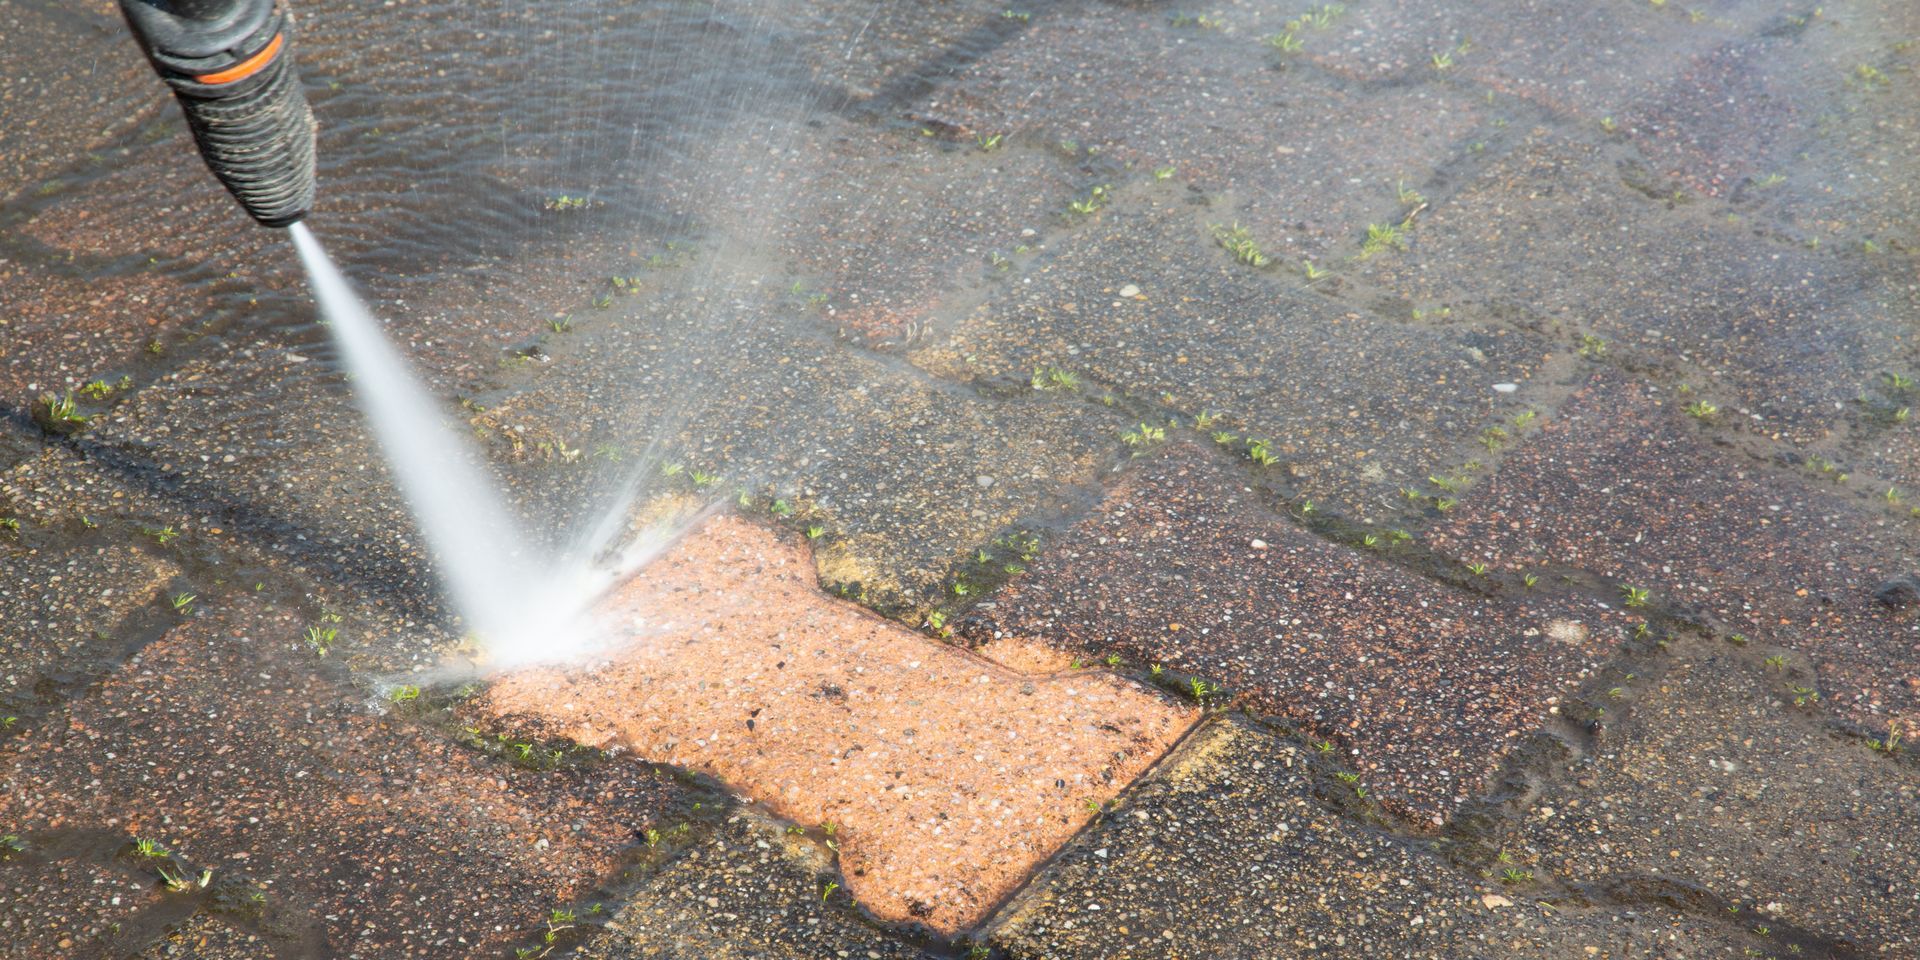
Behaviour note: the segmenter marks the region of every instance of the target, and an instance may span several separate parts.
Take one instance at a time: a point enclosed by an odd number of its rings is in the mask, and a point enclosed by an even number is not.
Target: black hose
[[[301,219],[312,209],[315,193],[314,120],[289,51],[286,15],[269,0],[121,0],[122,11],[159,75],[174,89],[206,165],[255,220],[268,227],[284,227]]]

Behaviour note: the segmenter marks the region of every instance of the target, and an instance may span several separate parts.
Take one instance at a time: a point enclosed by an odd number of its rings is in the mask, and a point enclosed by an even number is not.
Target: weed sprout
[[[1236,223],[1229,226],[1214,224],[1209,228],[1216,242],[1231,253],[1238,262],[1256,268],[1263,267],[1271,262],[1245,227]]]

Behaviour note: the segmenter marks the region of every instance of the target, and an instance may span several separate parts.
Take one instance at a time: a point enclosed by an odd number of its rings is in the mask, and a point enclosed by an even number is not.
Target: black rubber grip
[[[254,219],[268,227],[284,227],[303,218],[311,210],[315,197],[314,119],[290,58],[284,50],[259,73],[235,84],[249,89],[233,92],[221,87],[205,88],[212,96],[176,83],[175,90],[201,153],[209,168]]]
[[[294,66],[285,15],[269,0],[188,1],[182,0],[122,0],[123,13],[157,72],[174,90],[206,165],[255,220],[269,227],[285,227],[305,217],[315,199],[315,122]]]

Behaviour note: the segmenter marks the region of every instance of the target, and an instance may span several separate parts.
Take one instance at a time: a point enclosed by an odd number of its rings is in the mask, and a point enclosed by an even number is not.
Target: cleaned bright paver
[[[951,932],[975,923],[1045,858],[1168,748],[1195,718],[1194,710],[1102,670],[1029,677],[930,639],[819,591],[805,548],[736,517],[712,518],[612,597],[604,609],[635,641],[577,670],[529,669],[506,675],[489,690],[487,708],[504,716],[545,720],[552,731],[586,745],[627,748],[645,758],[704,771],[803,826],[833,824],[849,890],[878,915]]]

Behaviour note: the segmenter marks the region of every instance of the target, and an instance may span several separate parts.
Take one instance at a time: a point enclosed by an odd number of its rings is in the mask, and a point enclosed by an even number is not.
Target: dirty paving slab
[[[58,190],[58,174],[126,133],[149,110],[152,76],[137,48],[126,40],[114,4],[100,0],[65,4],[10,3],[0,7],[0,36],[9,40],[8,68],[0,78],[0,149],[0,202],[10,202],[24,193]]]
[[[918,114],[946,121],[980,141],[999,135],[1009,145],[1052,152],[1112,179],[1087,183],[1076,200],[1105,205],[1091,187],[1151,179],[1183,192],[1222,224],[1244,224],[1287,274],[1297,274],[1304,259],[1326,265],[1364,234],[1366,225],[1397,211],[1397,185],[1423,190],[1441,163],[1468,141],[1487,116],[1474,92],[1439,83],[1371,89],[1293,67],[1292,59],[1263,41],[1301,10],[1247,3],[1207,15],[1161,8],[1084,4],[1038,11],[995,57],[970,64],[925,97]],[[1057,226],[1088,217],[1063,207],[1054,211]],[[1342,33],[1342,17],[1330,18],[1324,37]]]
[[[139,960],[280,960],[280,955],[271,947],[269,938],[233,927],[205,915],[194,915],[137,955]]]
[[[97,956],[140,946],[199,909],[217,912],[294,956],[361,957],[440,956],[499,948],[537,928],[546,911],[597,886],[638,831],[669,815],[680,787],[648,767],[626,764],[540,770],[522,768],[408,719],[415,698],[348,684],[300,642],[301,617],[238,597],[217,610],[189,617],[132,659],[62,718],[10,743],[0,817],[26,850],[0,866],[9,884],[41,889],[42,895],[12,903],[14,946],[35,957]],[[129,888],[113,900],[90,894],[92,872]],[[185,879],[178,893],[163,889],[167,876]],[[97,908],[73,915],[70,908],[98,900]],[[133,845],[142,838],[161,846],[148,852]]]
[[[1592,123],[1653,95],[1685,70],[1691,59],[1762,30],[1781,17],[1776,4],[1738,0],[1682,9],[1645,4],[1564,5],[1547,0],[1526,0],[1501,6],[1465,5],[1445,0],[1414,0],[1394,3],[1362,2],[1342,4],[1339,17],[1296,18],[1291,32],[1301,45],[1290,57],[1353,82],[1376,88],[1453,84],[1527,102],[1573,122]]]
[[[1619,600],[1673,611],[1736,641],[1767,648],[1841,720],[1884,733],[1889,721],[1920,722],[1920,605],[1893,594],[1875,599],[1885,585],[1916,573],[1915,517],[1835,495],[1817,471],[1783,472],[1715,445],[1714,437],[1728,427],[1687,416],[1682,398],[1615,374],[1601,372],[1489,481],[1465,496],[1450,518],[1429,530],[1433,546],[1463,563],[1483,563],[1504,571],[1559,566],[1597,575]]]
[[[983,282],[1018,247],[1052,225],[1069,204],[1099,182],[1097,168],[1047,149],[979,149],[960,132],[941,140],[830,120],[803,131],[786,162],[792,170],[754,181],[767,196],[757,203],[785,208],[771,225],[781,257],[802,276],[807,296],[825,301],[822,319],[855,341],[872,348],[897,351],[926,333],[938,318],[977,301]]]
[[[1780,946],[1712,913],[1682,911],[1660,902],[1571,898],[1528,882],[1512,883],[1493,873],[1473,877],[1453,868],[1429,846],[1342,817],[1327,797],[1354,791],[1313,749],[1244,718],[1230,716],[1208,723],[1055,860],[982,931],[982,938],[1014,960],[1061,960],[1128,956],[1233,958],[1385,956],[1413,958],[1732,956],[1734,949]]]
[[[1693,386],[1703,399],[1754,419],[1780,442],[1803,445],[1829,438],[1846,403],[1889,367],[1912,368],[1917,344],[1908,317],[1917,303],[1898,261],[1832,245],[1811,250],[1802,238],[1741,218],[1738,208],[1715,202],[1677,202],[1670,182],[1614,146],[1533,129],[1507,153],[1407,230],[1403,249],[1386,252],[1355,266],[1355,276],[1412,303],[1446,304],[1457,317],[1494,318],[1558,342],[1564,350]],[[1604,275],[1586,269],[1593,264],[1607,264]]]
[[[0,528],[0,619],[14,628],[0,637],[0,742],[23,729],[22,724],[110,672],[143,635],[165,624],[158,602],[179,571],[168,559],[101,537],[70,544],[52,541],[29,526],[17,531]],[[3,514],[0,523],[21,518]]]
[[[1133,668],[1164,667],[1216,687],[1236,705],[1283,718],[1353,765],[1377,800],[1426,830],[1444,823],[1457,806],[1477,794],[1518,739],[1549,720],[1556,703],[1609,658],[1630,630],[1628,619],[1601,604],[1576,597],[1497,596],[1430,578],[1402,564],[1421,562],[1413,548],[1381,529],[1373,547],[1330,542],[1270,507],[1249,473],[1192,444],[1180,444],[1143,462],[1088,516],[1055,541],[1042,559],[969,616],[961,631],[992,657],[1005,641],[1052,646],[1093,663],[1113,654]]]
[[[26,261],[0,257],[0,289],[7,291],[0,310],[0,382],[5,412],[21,422],[45,414],[47,397],[74,402],[78,415],[89,417],[103,410],[102,401],[130,392],[149,365],[149,345],[179,321],[174,312],[189,288],[152,272],[118,276],[109,282],[80,276],[69,268],[56,271],[40,269]]]
[[[580,946],[574,955],[582,960],[722,960],[846,957],[868,960],[932,960],[941,956],[860,916],[819,831],[798,832],[751,808],[744,808],[725,823],[709,841],[683,855],[647,879],[599,932]]]
[[[1029,676],[1000,667],[821,592],[805,548],[735,516],[710,518],[605,602],[617,644],[583,667],[527,668],[496,679],[478,709],[515,726],[529,724],[585,746],[629,749],[641,757],[705,772],[797,824],[827,828],[836,843],[848,891],[877,915],[951,935],[974,924],[1174,742],[1196,717],[1193,708],[1103,670]]]
[[[1245,449],[1258,440],[1303,497],[1358,519],[1389,519],[1405,509],[1399,490],[1481,455],[1482,432],[1540,404],[1558,402],[1556,343],[1530,332],[1464,315],[1434,322],[1382,316],[1366,306],[1327,296],[1279,271],[1251,268],[1220,247],[1177,188],[1156,184],[1120,193],[1125,205],[1103,211],[1018,266],[1006,287],[908,355],[915,364],[949,380],[1030,382],[1034,390],[1130,415],[1129,429],[1193,427]]]
[[[1874,748],[1867,737],[1838,735],[1825,721],[1819,703],[1797,704],[1790,675],[1763,662],[1763,652],[1688,636],[1673,643],[1671,656],[1610,701],[1617,715],[1604,735],[1491,839],[1520,870],[1588,889],[1637,889],[1718,910],[1762,940],[1785,928],[1807,932],[1836,946],[1838,955],[1903,956],[1920,949],[1920,900],[1909,881],[1920,872],[1920,782],[1911,753]]]
[[[1869,238],[1882,246],[1911,242],[1911,227],[1920,198],[1911,179],[1900,173],[1902,161],[1920,147],[1920,128],[1912,120],[1920,92],[1889,77],[1913,69],[1915,13],[1903,5],[1869,4],[1779,11],[1766,4],[1745,4],[1745,9],[1764,18],[1756,26],[1750,18],[1720,45],[1694,49],[1659,89],[1607,112],[1611,135],[1633,144],[1656,171],[1695,194],[1722,199],[1829,247],[1862,249]]]
[[[1011,532],[1044,526],[1078,508],[1121,456],[1125,421],[1115,412],[1025,388],[1004,389],[946,382],[887,355],[847,349],[824,332],[807,304],[753,274],[734,276],[725,268],[658,275],[644,292],[614,300],[608,318],[582,317],[575,332],[552,337],[542,351],[550,359],[487,400],[487,410],[472,419],[499,460],[522,463],[509,477],[522,501],[571,521],[567,513],[605,500],[613,479],[644,500],[666,494],[722,499],[751,511],[783,511],[803,530],[819,527],[814,557],[822,582],[876,608],[914,618],[953,596],[955,573],[972,554]]]

